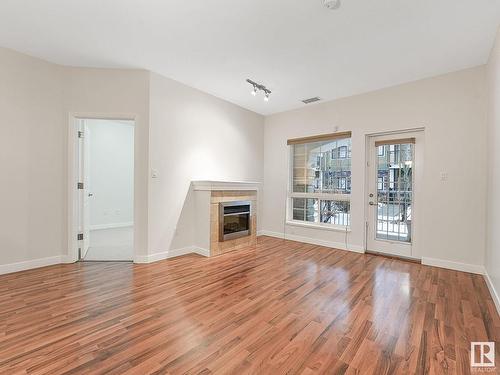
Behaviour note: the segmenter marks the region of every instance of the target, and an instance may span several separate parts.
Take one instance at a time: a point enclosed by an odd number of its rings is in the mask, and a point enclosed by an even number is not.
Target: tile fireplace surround
[[[197,225],[197,246],[203,248],[209,248],[209,252],[210,256],[216,256],[256,244],[257,224],[257,205],[258,199],[259,183],[249,182],[231,182],[209,181],[193,181],[192,184],[195,195],[196,209],[198,213],[196,227]],[[251,222],[250,227],[250,235],[221,242],[219,239],[219,216],[220,203],[233,201],[250,201],[252,206]]]

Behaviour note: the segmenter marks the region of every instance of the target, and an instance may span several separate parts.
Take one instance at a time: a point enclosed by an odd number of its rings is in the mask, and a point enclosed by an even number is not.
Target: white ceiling
[[[324,8],[320,0],[37,0],[0,0],[0,45],[57,63],[76,66],[141,68],[154,71],[262,114],[269,114],[303,106],[300,100],[314,96],[328,100],[352,95],[482,64],[487,60],[500,19],[500,0],[344,0],[341,9],[334,11]],[[262,83],[273,91],[270,102],[264,103],[262,96],[252,97],[246,77]]]

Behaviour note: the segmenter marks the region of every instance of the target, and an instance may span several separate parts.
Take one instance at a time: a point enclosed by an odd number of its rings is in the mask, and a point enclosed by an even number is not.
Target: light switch
[[[151,171],[151,178],[159,178],[159,174],[157,170],[153,169]]]

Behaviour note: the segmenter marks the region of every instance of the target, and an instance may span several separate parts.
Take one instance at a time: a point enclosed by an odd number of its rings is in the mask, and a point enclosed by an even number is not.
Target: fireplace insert
[[[252,206],[251,201],[234,201],[232,202],[226,202],[220,203],[219,210],[220,215],[219,220],[219,241],[222,242],[228,240],[251,235],[251,224]]]

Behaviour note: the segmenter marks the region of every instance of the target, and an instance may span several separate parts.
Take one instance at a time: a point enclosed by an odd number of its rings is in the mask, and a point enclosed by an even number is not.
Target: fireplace
[[[251,235],[251,231],[252,201],[234,201],[232,202],[225,202],[219,203],[219,229],[220,227],[219,236],[219,241],[221,242]]]

